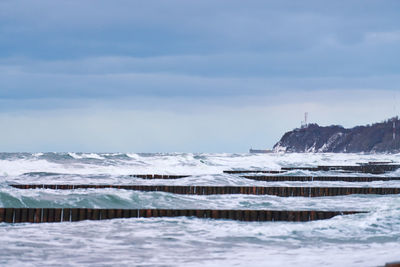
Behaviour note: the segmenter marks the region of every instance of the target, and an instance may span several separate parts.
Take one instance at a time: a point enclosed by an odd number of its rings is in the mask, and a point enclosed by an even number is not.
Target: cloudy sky
[[[245,152],[250,148],[271,148],[284,132],[299,126],[305,112],[309,111],[309,121],[324,125],[338,124],[348,127],[380,121],[400,113],[400,0],[321,1],[213,0],[190,1],[184,0],[152,1],[117,0],[109,1],[70,0],[66,1],[40,0],[32,1],[0,0],[0,151],[175,152]]]

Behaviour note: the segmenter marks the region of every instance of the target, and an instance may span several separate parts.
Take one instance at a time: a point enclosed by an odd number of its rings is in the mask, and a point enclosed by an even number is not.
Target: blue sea
[[[113,189],[52,190],[46,189],[21,190],[8,186],[13,183],[92,184],[148,184],[171,185],[246,185],[269,186],[323,186],[400,187],[400,181],[385,181],[361,183],[337,182],[268,182],[249,180],[233,174],[224,174],[223,170],[247,169],[260,170],[278,170],[284,166],[349,165],[371,161],[389,161],[400,162],[400,154],[335,154],[311,153],[307,154],[287,153],[256,154],[134,153],[0,153],[0,206],[43,208],[53,207],[100,208],[124,208],[253,209],[302,210],[361,210],[369,213],[334,217],[328,220],[305,222],[247,222],[179,217],[175,218],[140,218],[37,224],[24,223],[18,224],[0,223],[0,265],[5,266],[168,266],[381,266],[387,262],[400,261],[400,199],[398,195],[353,195],[329,197],[286,197],[251,195],[178,195],[162,192],[142,192]],[[129,176],[133,174],[163,174],[192,175],[186,178],[173,180],[146,180]],[[323,175],[318,172],[292,171],[284,175]],[[385,176],[400,176],[400,170],[385,174]],[[331,172],[327,175],[345,175],[340,173]]]

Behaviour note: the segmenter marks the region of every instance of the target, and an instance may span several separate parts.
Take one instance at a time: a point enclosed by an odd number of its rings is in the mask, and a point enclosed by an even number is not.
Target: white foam
[[[36,154],[29,157],[14,159],[6,159],[0,160],[0,174],[19,175],[29,172],[51,172],[90,175],[97,175],[102,174],[117,175],[158,173],[163,174],[178,174],[201,175],[222,173],[223,170],[236,169],[254,169],[277,170],[285,166],[306,166],[329,165],[353,165],[359,162],[378,161],[391,161],[400,162],[400,154],[388,155],[390,154],[353,154],[305,153],[282,153],[260,154],[197,154],[188,153],[174,154],[160,154],[141,156],[138,154],[127,154],[128,158],[114,158],[108,154],[84,153],[68,153],[74,160],[58,160],[46,159],[46,155],[40,155],[40,157]],[[83,161],[83,159],[96,159],[101,161],[97,162],[87,161]],[[400,174],[400,169],[396,174]]]
[[[28,262],[33,265],[50,266],[58,264],[86,266],[101,265],[138,265],[144,262],[149,265],[192,266],[219,266],[224,265],[249,266],[281,266],[285,265],[308,266],[378,266],[390,261],[398,260],[400,233],[400,200],[397,195],[376,196],[372,195],[355,195],[317,198],[240,195],[223,195],[197,196],[177,195],[160,192],[141,192],[113,189],[47,190],[43,189],[21,190],[7,186],[9,182],[30,183],[73,183],[130,184],[208,185],[339,186],[400,186],[400,182],[345,183],[339,182],[281,182],[269,183],[244,179],[236,175],[223,174],[222,170],[237,169],[262,169],[277,170],[284,166],[353,165],[358,162],[379,161],[400,161],[400,154],[331,154],[327,153],[217,154],[201,154],[183,153],[147,155],[141,154],[108,154],[86,153],[51,154],[42,153],[25,156],[4,156],[0,163],[0,205],[5,206],[19,205],[23,206],[48,207],[141,208],[196,208],[314,210],[362,210],[370,213],[346,216],[339,216],[329,220],[301,223],[274,222],[254,223],[183,218],[126,219],[108,221],[49,224],[0,224],[0,265],[24,265]],[[174,180],[145,180],[127,176],[127,174],[189,174],[195,176]],[[35,172],[59,173],[58,175],[22,174]],[[389,176],[400,175],[399,171],[384,175]],[[300,171],[299,174],[313,174]]]

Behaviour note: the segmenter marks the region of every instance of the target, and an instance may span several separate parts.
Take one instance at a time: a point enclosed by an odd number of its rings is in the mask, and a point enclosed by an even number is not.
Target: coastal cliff
[[[390,152],[388,153],[400,152],[400,119],[396,117],[380,123],[376,123],[372,125],[358,126],[349,129],[338,125],[328,126],[324,127],[317,124],[310,124],[304,127],[292,130],[284,134],[278,143],[274,147],[274,152],[345,152],[349,153],[368,152]],[[393,123],[395,123],[395,128],[396,136],[393,141]]]

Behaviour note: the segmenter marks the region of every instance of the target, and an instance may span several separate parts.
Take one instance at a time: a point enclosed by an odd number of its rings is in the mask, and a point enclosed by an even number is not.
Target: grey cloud
[[[10,55],[25,55],[36,58],[62,58],[87,56],[122,55],[146,56],[180,54],[205,54],[226,52],[283,51],[301,51],[312,46],[328,36],[332,36],[343,44],[354,44],[362,41],[365,32],[371,31],[375,32],[399,30],[396,10],[400,7],[399,1],[386,1],[384,5],[376,1],[332,1],[328,3],[319,1],[304,1],[300,4],[290,1],[219,1],[72,1],[58,2],[43,0],[34,2],[26,1],[2,1],[0,10],[1,56],[6,57]]]
[[[339,76],[303,77],[299,76],[295,77],[279,76],[266,77],[238,76],[204,76],[175,73],[115,73],[87,74],[35,72],[27,72],[12,68],[6,72],[3,67],[0,77],[2,84],[0,91],[0,98],[26,99],[33,98],[107,98],[112,97],[116,98],[130,96],[181,97],[213,97],[224,98],[230,96],[244,96],[248,95],[259,96],[265,96],[287,92],[309,91],[335,89],[374,89],[397,90],[400,79],[400,75],[376,75],[345,77]]]
[[[197,1],[70,1],[58,2],[43,0],[39,1],[0,1],[0,97],[6,99],[85,99],[99,99],[133,97],[148,97],[225,98],[250,96],[263,97],[291,92],[341,89],[398,90],[399,78],[398,65],[399,57],[398,48],[400,44],[398,14],[399,1],[386,1],[384,5],[376,1],[305,1],[301,3],[290,1]]]

